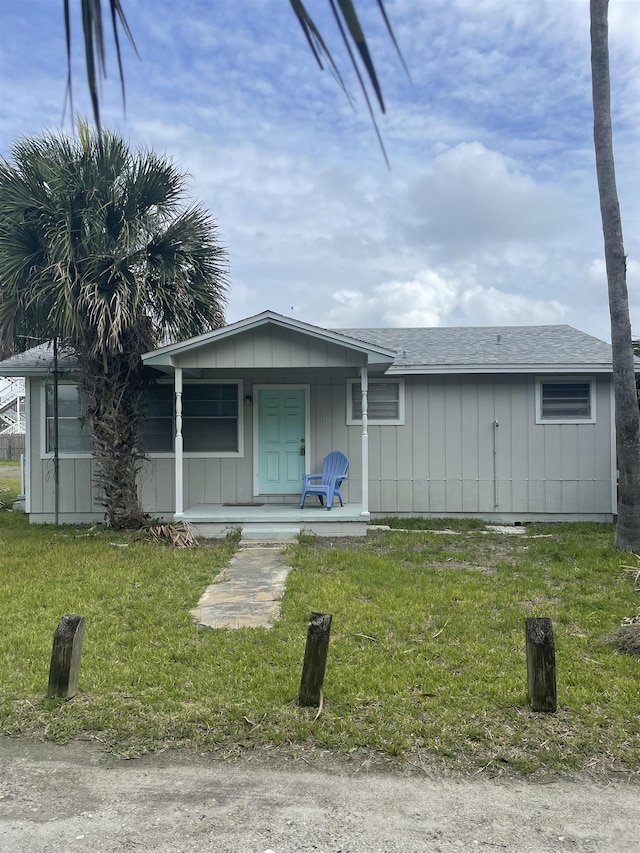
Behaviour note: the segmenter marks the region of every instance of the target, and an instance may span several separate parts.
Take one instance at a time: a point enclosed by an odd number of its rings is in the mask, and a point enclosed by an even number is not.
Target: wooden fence
[[[25,434],[10,434],[8,435],[0,435],[0,460],[18,461],[20,457],[25,451]]]

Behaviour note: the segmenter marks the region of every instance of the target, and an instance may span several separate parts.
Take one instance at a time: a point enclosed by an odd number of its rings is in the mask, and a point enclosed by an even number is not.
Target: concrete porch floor
[[[197,504],[185,510],[181,518],[194,526],[198,535],[205,537],[220,537],[236,530],[242,531],[243,538],[266,539],[281,539],[294,538],[301,533],[309,533],[320,536],[366,536],[368,518],[362,517],[362,504],[334,505],[331,510],[322,507],[315,501],[301,509],[298,504],[231,505],[211,504]]]

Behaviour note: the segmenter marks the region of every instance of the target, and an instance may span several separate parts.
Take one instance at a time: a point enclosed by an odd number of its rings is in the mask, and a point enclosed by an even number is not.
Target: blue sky
[[[268,308],[323,326],[439,326],[568,323],[606,340],[610,338],[603,251],[592,144],[588,0],[387,0],[387,9],[413,79],[410,84],[385,33],[373,0],[360,0],[364,24],[386,98],[387,114],[378,118],[392,168],[386,168],[355,81],[346,62],[324,0],[306,2],[334,50],[358,104],[354,112],[329,74],[318,70],[286,0],[153,0],[122,0],[142,60],[123,47],[128,109],[123,113],[114,56],[109,55],[109,76],[103,87],[103,119],[132,142],[170,155],[190,177],[189,191],[214,213],[230,257],[231,279],[227,319],[231,322]],[[62,0],[0,0],[0,153],[7,157],[18,136],[72,125],[61,121],[66,74]],[[640,8],[637,0],[610,0],[610,30],[615,146],[634,335],[640,336]],[[75,110],[90,113],[83,75],[80,28],[75,22]]]

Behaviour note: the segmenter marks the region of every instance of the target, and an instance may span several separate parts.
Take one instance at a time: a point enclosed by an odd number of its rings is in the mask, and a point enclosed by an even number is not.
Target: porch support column
[[[183,384],[182,369],[176,365],[174,379],[175,405],[175,512],[174,514],[176,518],[182,517],[184,508],[183,485],[183,446],[182,423],[182,398]]]
[[[362,401],[362,507],[361,516],[366,518],[370,517],[368,502],[369,498],[368,490],[369,480],[368,436],[368,369],[365,364],[360,370]]]

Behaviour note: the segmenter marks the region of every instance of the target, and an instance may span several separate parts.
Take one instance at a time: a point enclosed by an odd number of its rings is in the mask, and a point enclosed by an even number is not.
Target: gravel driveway
[[[640,785],[635,781],[598,782],[586,777],[541,784],[513,778],[491,779],[479,774],[466,777],[374,769],[362,757],[347,759],[321,754],[310,766],[303,758],[277,754],[247,754],[237,760],[217,760],[210,756],[169,753],[128,761],[107,758],[94,746],[82,742],[60,747],[24,738],[0,740],[0,851],[27,853],[69,853],[73,851],[186,853],[210,851],[217,853],[420,853],[459,851],[624,851],[640,851]]]

